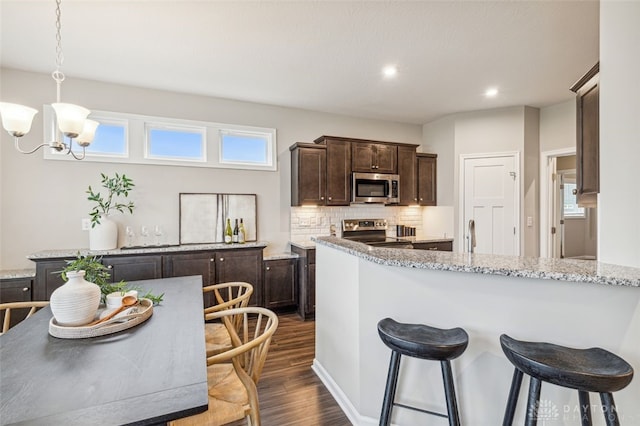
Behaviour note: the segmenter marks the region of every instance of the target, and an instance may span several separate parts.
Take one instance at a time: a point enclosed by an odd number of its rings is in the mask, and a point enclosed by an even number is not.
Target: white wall
[[[576,141],[576,103],[575,98],[571,100],[540,109],[540,152],[552,151],[567,148],[573,148],[575,151]]]
[[[522,197],[521,204],[521,215],[527,214],[532,217],[536,227],[526,229],[521,226],[521,254],[534,256],[538,255],[538,236],[536,232],[538,220],[538,153],[539,147],[538,128],[539,114],[536,108],[520,106],[457,114],[423,125],[423,150],[438,153],[438,205],[453,206],[454,224],[454,250],[462,251],[463,243],[459,234],[458,218],[460,207],[458,202],[459,184],[459,159],[461,155],[467,154],[519,152],[521,160],[520,168],[524,173],[520,180]]]
[[[422,140],[422,126],[371,120],[194,95],[146,89],[79,79],[68,76],[63,85],[62,101],[78,103],[91,109],[276,128],[278,143],[278,172],[266,172],[145,165],[127,165],[78,161],[71,162],[43,160],[41,152],[31,155],[19,154],[13,147],[12,138],[4,131],[0,140],[0,218],[1,269],[32,267],[33,263],[24,257],[39,250],[84,248],[88,246],[88,233],[81,230],[81,219],[88,216],[91,205],[85,198],[87,185],[99,185],[101,173],[125,173],[135,181],[136,189],[130,194],[137,207],[133,215],[117,215],[121,230],[125,225],[159,224],[164,227],[168,242],[178,242],[178,193],[185,192],[255,193],[258,197],[258,240],[269,242],[265,254],[281,252],[287,249],[290,229],[290,157],[289,146],[299,141],[311,142],[323,134],[420,144]],[[55,100],[55,84],[48,74],[29,73],[10,69],[0,69],[0,98],[4,101],[25,104],[39,109],[31,133],[23,138],[25,145],[35,145],[43,140],[42,105]]]
[[[640,74],[640,55],[636,54],[640,41],[640,2],[622,2],[602,1],[600,7],[600,189],[598,201],[599,229],[599,259],[603,262],[640,267],[640,222],[637,217],[640,210],[640,190],[636,187],[640,180],[640,169],[637,164],[640,154],[640,88],[638,81]]]

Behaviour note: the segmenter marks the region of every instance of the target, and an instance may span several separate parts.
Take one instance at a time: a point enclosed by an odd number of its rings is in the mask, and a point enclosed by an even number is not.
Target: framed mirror
[[[193,193],[179,193],[179,201],[180,217],[179,236],[180,244],[197,244],[220,243],[224,242],[224,231],[228,217],[233,228],[236,219],[242,219],[244,224],[246,242],[257,241],[257,198],[256,194]]]

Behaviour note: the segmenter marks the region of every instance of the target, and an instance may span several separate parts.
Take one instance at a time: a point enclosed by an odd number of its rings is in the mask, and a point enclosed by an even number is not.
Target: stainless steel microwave
[[[395,174],[369,173],[352,173],[351,200],[352,203],[374,203],[393,204],[399,202],[399,175]]]

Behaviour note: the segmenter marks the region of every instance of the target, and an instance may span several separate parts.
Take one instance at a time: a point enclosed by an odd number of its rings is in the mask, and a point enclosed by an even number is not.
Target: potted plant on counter
[[[132,201],[125,202],[120,199],[126,198],[135,185],[131,179],[122,174],[115,173],[113,178],[101,172],[101,186],[107,190],[105,197],[101,192],[95,192],[90,185],[86,192],[88,194],[88,200],[96,203],[93,207],[90,213],[91,220],[90,241],[90,250],[108,250],[117,248],[118,234],[117,225],[108,215],[113,211],[126,212],[133,213],[134,205]]]

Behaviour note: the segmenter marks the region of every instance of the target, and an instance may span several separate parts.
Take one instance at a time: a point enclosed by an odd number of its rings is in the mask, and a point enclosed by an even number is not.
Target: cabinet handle
[[[331,201],[332,199],[332,197],[328,197],[328,200]]]
[[[324,196],[322,196],[321,195],[320,200],[324,200]]]
[[[432,248],[428,248],[428,250],[435,251],[439,250],[438,249],[437,247],[430,247]]]
[[[266,270],[269,271],[270,269],[270,267],[266,267]]]
[[[113,267],[113,265],[107,265],[107,269],[112,269]]]
[[[417,201],[417,198],[414,198],[414,201]]]
[[[420,201],[423,201],[423,198],[420,198]]]
[[[224,261],[224,258],[222,257],[218,260],[223,261]]]
[[[21,290],[24,292],[26,292],[30,291],[30,288],[29,287],[25,287]]]
[[[211,257],[210,262],[214,262],[215,260],[216,259],[212,258]]]

